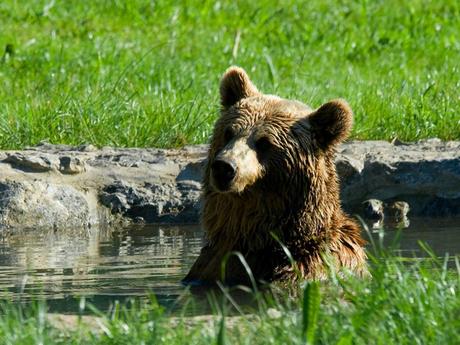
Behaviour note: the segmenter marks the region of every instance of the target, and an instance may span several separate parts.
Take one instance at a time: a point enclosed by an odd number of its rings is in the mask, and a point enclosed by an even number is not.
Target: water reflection
[[[410,225],[406,228],[406,224],[394,223],[386,224],[380,228],[371,230],[371,235],[377,244],[381,242],[384,247],[392,246],[395,240],[399,235],[395,248],[398,255],[413,257],[426,257],[427,253],[418,245],[420,241],[426,243],[431,250],[437,255],[442,257],[447,253],[450,255],[460,255],[460,217],[452,218],[410,218]]]
[[[136,226],[119,231],[97,230],[89,232],[65,233],[31,230],[20,232],[2,238],[0,242],[0,298],[5,299],[16,300],[20,298],[27,299],[33,296],[45,297],[53,305],[59,306],[61,311],[72,310],[81,296],[86,296],[91,301],[102,308],[113,299],[124,299],[130,296],[144,296],[150,291],[154,292],[162,303],[167,305],[175,300],[184,291],[179,282],[198,254],[202,244],[203,233],[198,226]]]
[[[187,272],[201,249],[203,234],[199,226],[135,226],[128,229],[114,231],[106,230],[94,230],[87,232],[74,232],[58,233],[34,229],[0,237],[0,298],[10,300],[26,300],[38,296],[46,298],[50,310],[57,312],[75,312],[82,296],[102,310],[107,309],[115,299],[121,300],[134,296],[146,296],[148,292],[154,292],[160,303],[170,308],[185,291],[179,281]],[[449,219],[411,219],[410,227],[401,231],[400,253],[409,256],[424,256],[418,244],[419,240],[425,241],[440,256],[447,252],[452,255],[460,254],[460,217]],[[385,229],[383,239],[385,245],[391,243],[396,233],[395,229]],[[383,232],[371,232],[376,241]]]

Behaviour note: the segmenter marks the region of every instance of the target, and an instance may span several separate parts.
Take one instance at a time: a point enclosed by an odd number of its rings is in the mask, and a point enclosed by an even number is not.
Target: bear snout
[[[229,189],[231,185],[231,183],[234,179],[236,175],[237,168],[235,163],[231,161],[219,159],[214,161],[211,167],[212,171],[212,175],[214,182],[215,186],[221,191],[225,191]]]

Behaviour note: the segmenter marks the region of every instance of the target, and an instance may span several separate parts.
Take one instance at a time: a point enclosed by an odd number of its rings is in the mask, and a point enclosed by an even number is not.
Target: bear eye
[[[227,127],[224,132],[224,138],[225,142],[229,142],[230,140],[234,138],[235,134],[234,130],[232,128],[228,127]]]
[[[255,142],[255,146],[257,150],[257,151],[262,152],[267,151],[272,145],[270,141],[267,137],[261,137]]]

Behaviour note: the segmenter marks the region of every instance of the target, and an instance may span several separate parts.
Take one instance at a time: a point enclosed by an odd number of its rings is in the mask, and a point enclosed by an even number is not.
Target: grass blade
[[[227,343],[226,339],[225,324],[225,317],[223,314],[219,324],[219,330],[216,344],[219,345],[226,345]]]
[[[304,344],[313,344],[314,340],[318,317],[320,306],[320,302],[321,298],[320,293],[319,286],[318,282],[311,282],[306,285],[304,292],[302,314],[302,340]]]

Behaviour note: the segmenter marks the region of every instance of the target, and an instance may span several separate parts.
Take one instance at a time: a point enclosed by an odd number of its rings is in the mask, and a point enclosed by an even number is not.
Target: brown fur
[[[237,256],[229,256],[224,277],[221,273],[222,261],[230,252],[238,251],[243,255],[257,281],[294,280],[299,274],[306,279],[323,279],[327,273],[325,257],[329,257],[337,269],[345,268],[359,274],[366,273],[366,257],[358,225],[342,211],[339,199],[339,187],[334,161],[335,147],[347,137],[352,125],[352,111],[345,101],[339,100],[328,102],[315,111],[300,102],[285,100],[275,96],[261,94],[241,68],[231,67],[223,76],[220,88],[222,109],[221,116],[216,123],[209,151],[208,161],[203,182],[203,199],[202,222],[207,238],[207,243],[184,281],[191,283],[213,283],[219,280],[232,284],[249,282],[248,276]],[[219,190],[213,170],[213,163],[217,160],[235,163],[236,175],[226,190]],[[295,262],[298,270],[294,270],[279,241],[286,246]]]

